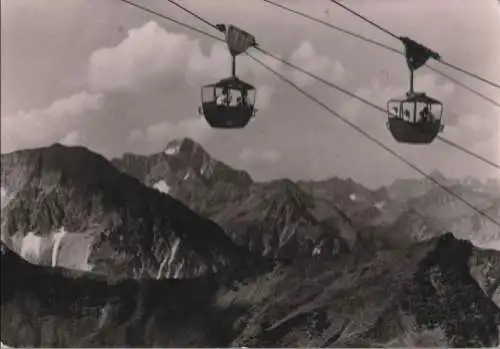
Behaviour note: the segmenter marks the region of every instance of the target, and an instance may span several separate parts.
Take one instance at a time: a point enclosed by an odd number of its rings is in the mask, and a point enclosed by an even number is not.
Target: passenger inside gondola
[[[392,110],[394,115],[392,116],[399,117],[400,117],[398,107],[393,107],[393,108]]]
[[[237,106],[240,107],[246,107],[248,106],[248,102],[247,101],[248,96],[247,89],[246,91],[245,89],[241,91],[241,97],[240,95],[237,99]]]
[[[429,110],[428,106],[425,106],[421,111],[420,113],[421,119],[420,119],[422,123],[429,122],[434,122],[434,117],[430,111]]]
[[[229,105],[231,101],[231,96],[228,88],[226,87],[224,87],[222,93],[217,97],[216,102],[216,104],[219,106],[229,106]]]

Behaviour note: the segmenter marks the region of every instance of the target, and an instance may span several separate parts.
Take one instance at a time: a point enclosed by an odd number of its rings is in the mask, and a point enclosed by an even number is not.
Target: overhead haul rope
[[[328,0],[333,3],[343,8],[352,14],[394,38],[401,41],[401,37],[397,35],[385,28],[377,24],[373,21],[364,16],[341,3],[337,0]],[[458,71],[467,75],[483,82],[489,85],[500,89],[500,84],[493,82],[474,73],[472,73],[464,69],[452,64],[442,60],[443,59],[437,59],[438,62],[442,64]]]
[[[325,84],[330,87],[335,89],[372,107],[380,111],[385,114],[388,112],[393,116],[397,116],[396,115],[382,107],[379,106],[335,84],[303,69],[281,58],[274,54],[259,47],[255,47],[260,52],[273,58],[284,64],[289,66]],[[500,170],[500,165],[490,160],[479,154],[475,153],[456,143],[443,137],[438,135],[436,138],[442,142],[477,159],[486,163],[487,164]],[[214,29],[219,30],[219,27],[187,8],[172,0],[166,0],[189,14],[193,16]],[[225,41],[218,38],[216,39],[218,40]],[[262,0],[267,2],[270,0]],[[399,51],[393,49],[397,52]]]
[[[300,16],[320,24],[344,34],[351,36],[389,51],[400,55],[405,56],[404,52],[402,51],[380,42],[369,38],[358,33],[353,32],[312,16],[305,13],[275,2],[271,0],[259,0],[281,9]],[[494,105],[500,108],[500,103],[480,92],[470,87],[464,83],[441,71],[427,64],[423,65],[435,73],[449,80],[455,84],[480,97]]]
[[[277,72],[273,69],[257,58],[247,53],[250,58],[254,60],[267,70],[294,88],[308,98],[319,105],[343,122],[357,131],[362,135],[410,167],[457,199],[462,202],[477,213],[484,217],[500,228],[500,223],[486,213],[477,208],[452,190],[442,184],[431,176],[426,173],[418,167],[407,160],[401,155],[384,144],[375,138],[358,126],[350,121],[309,93],[301,88],[289,79]],[[216,36],[155,11],[139,5],[128,0],[118,0],[172,22],[184,27],[195,31],[201,34],[212,38],[218,41],[224,42],[226,41]]]

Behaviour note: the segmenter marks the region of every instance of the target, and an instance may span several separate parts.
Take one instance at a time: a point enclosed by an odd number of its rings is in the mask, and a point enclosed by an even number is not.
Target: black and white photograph
[[[500,340],[500,0],[1,0],[1,186],[1,348],[386,348],[499,348]]]

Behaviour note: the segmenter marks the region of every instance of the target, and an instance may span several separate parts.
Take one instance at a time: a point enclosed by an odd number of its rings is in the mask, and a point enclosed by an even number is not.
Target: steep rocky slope
[[[202,215],[220,224],[236,243],[267,256],[306,256],[317,255],[323,246],[328,250],[338,251],[338,246],[347,246],[349,250],[366,248],[375,250],[382,246],[400,246],[439,235],[444,230],[450,230],[462,238],[469,239],[478,246],[500,249],[500,229],[427,179],[397,179],[389,186],[371,190],[349,179],[333,178],[320,181],[302,181],[294,182],[284,179],[260,183],[252,181],[248,173],[233,168],[213,158],[198,143],[186,138],[170,142],[163,153],[150,156],[140,156],[128,154],[112,161],[119,169],[137,178],[147,185],[165,191]],[[500,184],[493,179],[483,183],[473,178],[451,179],[434,170],[431,176],[500,222]],[[278,212],[286,212],[280,219],[272,219]]]
[[[236,243],[262,255],[289,261],[296,260],[302,257],[321,256],[334,256],[351,251],[356,238],[356,233],[347,224],[340,226],[344,220],[340,215],[336,215],[332,212],[326,217],[322,219],[316,210],[317,206],[313,198],[300,189],[296,184],[288,180],[279,180],[266,183],[262,183],[253,185],[245,198],[232,205],[228,204],[212,218],[221,225]]]
[[[463,347],[493,347],[499,345],[500,309],[483,291],[471,274],[470,264],[476,258],[473,246],[468,242],[455,239],[450,233],[438,238],[414,244],[406,249],[378,251],[376,258],[361,261],[348,257],[319,266],[310,264],[278,271],[271,277],[261,280],[257,287],[253,285],[243,286],[253,291],[251,299],[254,311],[245,319],[247,326],[232,344],[259,347],[367,347],[371,346],[412,347],[454,346]],[[492,251],[496,258],[500,257],[500,253]],[[482,273],[475,268],[476,276]]]
[[[263,256],[287,260],[312,255],[334,256],[353,248],[357,237],[356,232],[348,218],[339,213],[331,202],[322,202],[315,200],[299,186],[291,181],[285,179],[262,183],[253,182],[251,178],[246,172],[234,169],[227,165],[214,159],[198,143],[186,138],[175,140],[168,144],[163,154],[157,154],[147,157],[127,154],[120,159],[115,159],[111,162],[119,169],[137,178],[147,185],[161,191],[164,190],[200,214],[213,220],[222,226],[226,232],[237,244]]]
[[[145,156],[130,154],[126,154],[121,158],[113,159],[112,163],[120,170],[140,180],[143,184],[168,194],[187,204],[190,208],[203,215],[209,217],[221,207],[219,206],[243,198],[253,182],[249,174],[244,171],[234,169],[227,165],[211,157],[202,146],[188,138],[181,138],[170,142],[162,153]]]
[[[1,294],[1,333],[2,343],[13,347],[188,347],[224,345],[231,337],[230,325],[234,315],[238,313],[237,306],[231,309],[235,314],[218,309],[213,302],[217,289],[214,283],[204,279],[194,280],[125,280],[117,282],[110,282],[104,278],[87,273],[77,273],[58,268],[51,268],[33,265],[23,260],[2,243],[1,248],[1,269],[2,273]]]
[[[245,250],[235,245],[218,225],[198,215],[179,202],[167,195],[145,186],[135,179],[119,171],[104,158],[82,147],[67,147],[58,144],[45,148],[19,151],[1,156],[2,186],[9,199],[2,211],[2,240],[27,259],[43,264],[59,265],[71,268],[93,270],[117,277],[125,276],[134,277],[142,276],[184,278],[212,274],[223,274],[254,269],[255,259]]]
[[[358,230],[375,223],[381,217],[383,212],[394,208],[385,188],[374,191],[367,188],[362,185],[355,182],[351,179],[343,179],[336,177],[320,181],[299,181],[297,184],[304,190],[314,197],[316,201],[321,201],[330,203],[330,205],[336,205],[348,217]]]
[[[129,280],[113,282],[99,276],[28,264],[2,245],[1,326],[2,343],[10,346],[121,347],[211,347],[234,346],[271,347],[437,347],[493,347],[499,345],[500,311],[497,297],[497,304],[488,296],[498,291],[498,268],[490,266],[500,258],[500,252],[476,250],[469,242],[455,239],[451,234],[414,244],[404,249],[379,251],[374,258],[366,257],[360,260],[352,255],[344,255],[335,260],[320,260],[314,263],[304,261],[289,267],[280,267],[269,273],[237,283],[232,291],[207,280]]]

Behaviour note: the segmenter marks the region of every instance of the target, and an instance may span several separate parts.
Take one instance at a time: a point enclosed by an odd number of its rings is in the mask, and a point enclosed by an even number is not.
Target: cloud
[[[10,116],[2,116],[2,145],[4,152],[22,148],[40,146],[60,141],[70,144],[83,143],[85,133],[89,133],[85,140],[113,151],[129,146],[124,141],[145,142],[162,138],[176,133],[201,136],[207,129],[203,119],[183,119],[191,114],[199,100],[193,101],[191,97],[197,95],[196,90],[205,84],[212,83],[230,75],[230,58],[225,42],[214,43],[207,52],[203,51],[199,41],[190,39],[187,35],[169,32],[154,22],[149,22],[139,27],[129,30],[128,35],[117,45],[96,50],[90,55],[86,72],[86,90],[55,101],[45,109],[22,111]],[[249,58],[242,55],[237,58],[237,74],[257,88],[257,108],[261,110],[267,108],[275,91],[273,75]],[[254,51],[255,56],[275,70],[281,70],[281,63]],[[86,114],[91,113],[106,116],[110,122],[102,125],[102,119],[94,121]],[[165,119],[165,110],[169,110],[168,118],[182,120],[176,123],[173,119],[159,124],[158,119]],[[192,95],[176,92],[191,89]],[[137,119],[137,114],[143,115],[139,126]],[[102,134],[109,135],[108,139],[103,139]],[[172,108],[173,102],[179,107]],[[112,124],[118,120],[120,125]],[[148,124],[154,125],[147,129]],[[139,132],[145,133],[139,137]]]
[[[263,85],[264,86],[259,86],[256,93],[256,97],[255,108],[259,110],[262,110],[267,108],[270,104],[272,100],[272,98],[275,92],[275,88],[273,86]]]
[[[199,59],[202,54],[198,41],[191,40],[186,36],[181,34],[169,33],[154,22],[150,22],[139,28],[131,29],[128,33],[128,37],[116,46],[97,50],[91,56],[88,71],[88,80],[90,85],[97,90],[102,91],[130,87],[144,79],[155,77],[159,72],[164,76],[176,74],[187,69],[191,61]]]
[[[91,122],[91,115],[100,109],[103,103],[103,95],[99,93],[94,94],[83,91],[75,94],[67,98],[60,99],[55,101],[45,109],[36,109],[19,112],[13,115],[2,117],[2,122],[1,133],[2,151],[7,152],[22,148],[41,146],[55,142],[63,137],[68,136],[68,140],[75,140],[75,135],[70,133],[75,130],[75,128],[84,123]]]
[[[199,40],[192,40],[187,35],[168,32],[152,20],[139,28],[131,29],[125,39],[114,47],[103,48],[96,51],[91,55],[88,70],[88,82],[92,88],[98,91],[106,91],[118,89],[128,89],[139,86],[149,81],[161,79],[175,83],[182,81],[194,85],[207,84],[230,75],[230,57],[225,43],[219,42],[214,43],[206,56],[203,52]],[[270,74],[246,57],[242,55],[237,57],[237,75],[263,82]],[[267,57],[264,61],[274,69],[280,69],[281,64],[277,61]]]
[[[58,142],[64,145],[71,146],[80,145],[84,142],[84,138],[79,131],[72,131],[68,133]]]
[[[446,125],[445,132],[444,134],[448,139],[456,141],[462,144],[470,144],[475,147],[480,148],[489,147],[486,153],[491,153],[496,158],[498,158],[500,154],[495,148],[491,147],[491,141],[497,141],[499,122],[493,118],[483,116],[475,114],[464,114],[462,115],[456,115],[456,121],[451,125]]]
[[[347,73],[341,62],[332,60],[327,56],[317,53],[311,43],[307,41],[305,41],[291,54],[290,61],[294,64],[313,74],[318,75],[330,81],[337,82],[343,81],[347,77]],[[315,79],[301,72],[294,69],[292,74],[294,79],[299,86],[304,87],[312,83]]]
[[[270,150],[258,151],[250,148],[246,148],[241,152],[239,157],[242,162],[247,165],[255,164],[263,162],[269,164],[275,163],[280,157],[279,153],[274,150]]]

